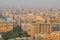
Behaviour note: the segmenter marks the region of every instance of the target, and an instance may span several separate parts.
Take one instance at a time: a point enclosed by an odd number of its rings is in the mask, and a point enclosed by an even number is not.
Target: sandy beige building
[[[60,31],[55,31],[50,34],[50,39],[53,40],[60,40]]]
[[[11,24],[0,24],[0,32],[7,32],[13,30],[13,25]]]

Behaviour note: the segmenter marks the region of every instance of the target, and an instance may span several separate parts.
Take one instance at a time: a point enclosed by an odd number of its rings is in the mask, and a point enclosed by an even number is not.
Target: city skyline
[[[60,0],[0,0],[0,40],[60,40],[60,4],[59,6],[60,2],[59,4]]]
[[[59,4],[60,0],[0,0],[0,7],[14,7],[12,6],[17,7],[25,7],[23,8],[28,7],[30,7],[35,8],[33,7],[38,8],[60,8],[60,4],[59,6],[60,2]]]

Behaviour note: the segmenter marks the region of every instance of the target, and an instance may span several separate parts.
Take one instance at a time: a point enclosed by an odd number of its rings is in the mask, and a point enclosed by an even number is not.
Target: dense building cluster
[[[35,38],[35,40],[60,40],[60,36],[59,35],[60,35],[60,9],[53,9],[53,8],[50,8],[50,9],[46,8],[45,9],[36,9],[36,8],[33,9],[33,8],[13,8],[13,9],[0,9],[0,24],[6,25],[5,24],[10,24],[11,25],[12,24],[13,26],[10,27],[10,26],[8,26],[9,28],[8,29],[6,29],[7,30],[9,29],[10,32],[10,28],[11,28],[11,30],[13,30],[13,27],[15,25],[17,24],[17,25],[20,25],[22,27],[23,30],[28,32],[29,35],[31,35],[32,38]],[[2,26],[0,26],[1,28],[3,28]],[[4,27],[5,28],[5,26]],[[0,29],[0,30],[2,30]],[[6,26],[7,27],[7,26]],[[11,27],[12,27],[12,28]],[[1,32],[1,31],[0,32]]]

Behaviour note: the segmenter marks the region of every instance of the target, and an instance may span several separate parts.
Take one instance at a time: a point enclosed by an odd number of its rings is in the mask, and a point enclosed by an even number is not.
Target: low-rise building
[[[9,39],[7,40],[33,40],[33,38],[29,37],[25,38],[27,37],[23,37],[21,38]]]

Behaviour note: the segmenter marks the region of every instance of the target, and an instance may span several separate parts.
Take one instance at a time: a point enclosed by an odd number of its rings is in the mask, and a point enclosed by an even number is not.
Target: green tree
[[[21,27],[22,26],[16,25],[15,25],[13,29],[13,31],[16,31],[20,33],[23,31]]]
[[[3,40],[8,40],[9,39],[9,35],[6,33],[5,32],[2,36]]]

